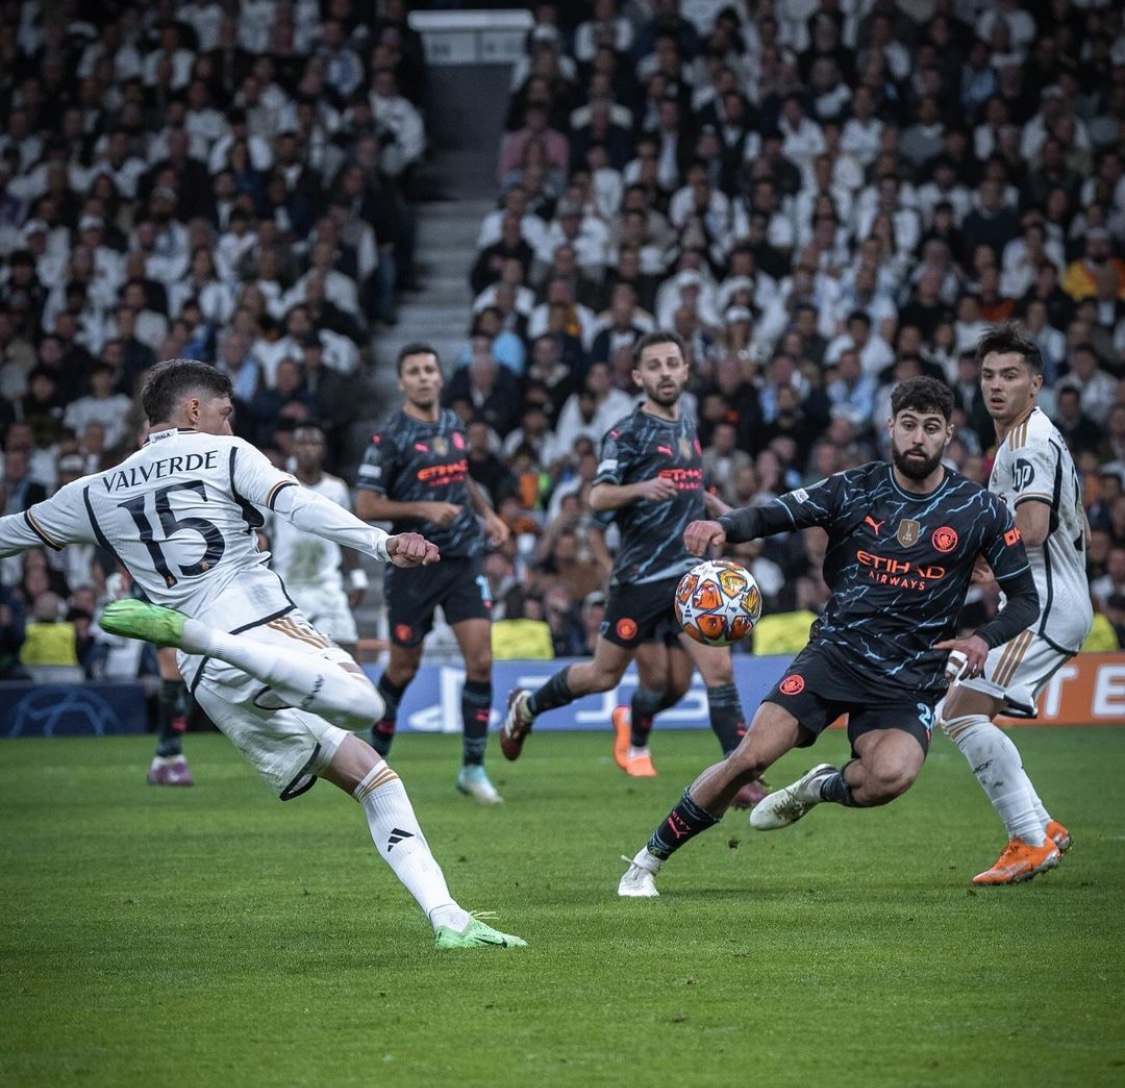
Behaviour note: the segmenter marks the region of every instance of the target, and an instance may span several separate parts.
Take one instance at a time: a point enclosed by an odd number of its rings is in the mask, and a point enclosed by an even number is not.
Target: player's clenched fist
[[[725,532],[722,527],[717,521],[701,520],[690,523],[685,531],[684,542],[686,549],[695,556],[703,556],[711,545],[722,545],[726,540]]]
[[[386,546],[388,555],[395,566],[406,567],[431,564],[440,561],[439,548],[418,533],[409,532],[387,537]]]

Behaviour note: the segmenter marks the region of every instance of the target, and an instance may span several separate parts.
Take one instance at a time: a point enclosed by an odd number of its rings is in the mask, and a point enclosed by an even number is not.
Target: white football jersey
[[[1042,501],[1052,507],[1050,530],[1042,548],[1027,548],[1040,600],[1040,617],[1035,631],[1057,649],[1069,653],[1077,653],[1092,628],[1093,616],[1086,574],[1086,522],[1078,476],[1070,454],[1060,433],[1042,410],[1036,407],[1025,422],[1012,429],[998,449],[989,482],[989,489],[1002,498],[1014,514],[1019,505],[1028,501]]]
[[[151,434],[146,444],[117,466],[67,484],[47,500],[0,522],[0,552],[45,544],[56,549],[75,541],[96,543],[116,555],[149,600],[178,609],[228,631],[244,629],[292,608],[278,575],[268,568],[269,553],[258,550],[257,529],[264,520],[254,504],[271,510],[280,492],[298,485],[294,477],[274,467],[262,453],[240,438],[171,429]]]
[[[290,589],[317,588],[343,590],[343,580],[341,571],[342,551],[335,542],[304,531],[281,518],[273,517],[269,521],[268,532],[270,540],[271,565]],[[325,472],[317,483],[303,486],[349,511],[352,507],[350,495],[346,482]]]

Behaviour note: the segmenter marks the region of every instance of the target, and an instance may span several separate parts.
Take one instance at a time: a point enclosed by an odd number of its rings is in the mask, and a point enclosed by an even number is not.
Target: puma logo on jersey
[[[885,522],[885,520],[877,522],[869,515],[864,518],[865,523],[871,526],[876,536],[878,536],[881,527]]]

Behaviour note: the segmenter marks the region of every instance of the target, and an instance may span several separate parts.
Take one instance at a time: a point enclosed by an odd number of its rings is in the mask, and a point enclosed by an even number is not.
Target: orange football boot
[[[1017,838],[1010,841],[992,868],[973,877],[971,882],[975,885],[1003,885],[1019,883],[1032,879],[1036,875],[1057,865],[1060,857],[1059,849],[1049,837],[1042,847],[1030,845]]]

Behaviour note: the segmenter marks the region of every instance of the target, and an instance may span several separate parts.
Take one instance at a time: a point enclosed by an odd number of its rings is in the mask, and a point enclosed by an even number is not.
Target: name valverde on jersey
[[[228,631],[245,630],[294,609],[278,575],[268,567],[269,553],[258,549],[257,529],[263,524],[263,509],[342,544],[386,560],[385,533],[363,523],[341,507],[298,485],[295,477],[275,467],[261,452],[240,438],[172,429],[152,434],[147,443],[118,466],[68,483],[45,501],[19,514],[0,519],[0,554],[11,554],[43,544],[57,551],[69,543],[95,543],[114,555],[148,599],[195,616],[206,614],[210,623]]]

